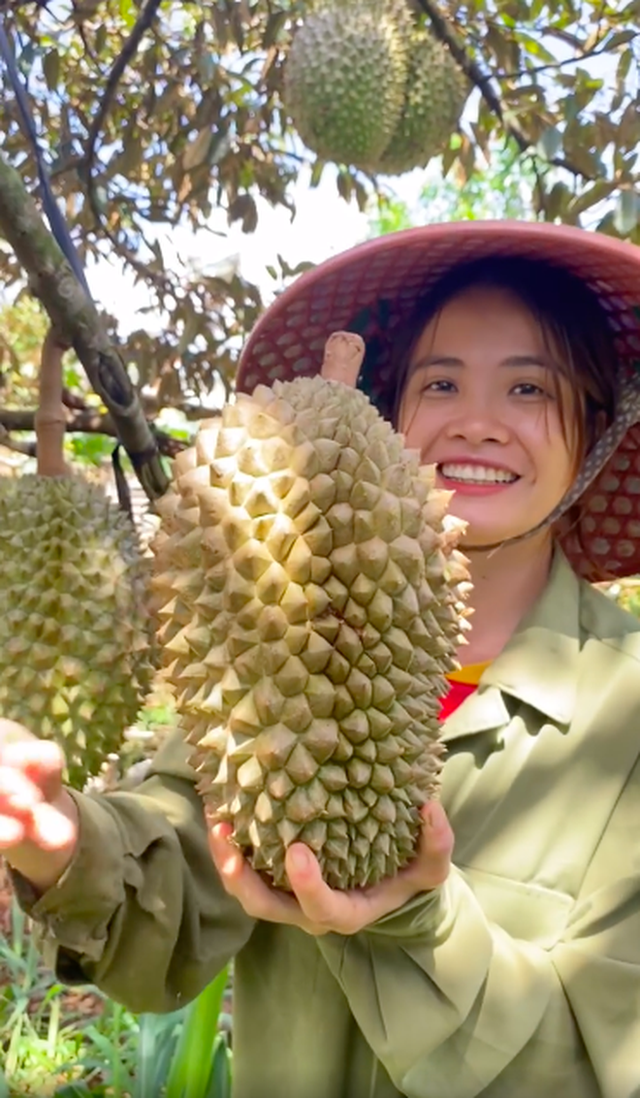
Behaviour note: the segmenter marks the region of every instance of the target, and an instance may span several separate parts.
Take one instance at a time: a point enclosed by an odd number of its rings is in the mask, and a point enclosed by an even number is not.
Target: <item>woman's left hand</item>
[[[319,863],[311,850],[302,843],[293,843],[286,852],[286,870],[294,895],[270,887],[247,863],[238,847],[230,839],[232,828],[227,824],[216,824],[209,830],[209,845],[214,862],[226,891],[238,900],[247,914],[257,919],[295,926],[314,936],[334,932],[344,935],[351,935],[401,907],[418,893],[433,890],[445,881],[449,873],[454,837],[444,810],[438,802],[430,802],[421,811],[423,823],[415,860],[396,875],[373,886],[345,892],[333,890],[322,880]]]

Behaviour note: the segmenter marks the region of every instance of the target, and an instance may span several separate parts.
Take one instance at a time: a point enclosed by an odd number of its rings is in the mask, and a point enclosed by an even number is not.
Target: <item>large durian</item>
[[[402,113],[409,58],[411,20],[405,0],[348,0],[341,5],[327,0],[318,4],[303,21],[293,38],[285,66],[284,100],[296,127],[306,145],[324,159],[369,168],[377,164],[393,136]]]
[[[442,43],[425,27],[415,27],[412,32],[409,64],[403,109],[391,139],[379,160],[378,169],[383,174],[399,175],[418,167],[424,167],[432,157],[443,152],[457,127],[469,92],[468,79],[454,60],[447,46]]]
[[[38,736],[57,741],[66,754],[69,784],[82,788],[88,776],[97,773],[107,753],[119,749],[124,731],[134,720],[155,676],[153,623],[147,604],[150,561],[143,557],[132,521],[109,501],[103,489],[69,473],[62,457],[64,415],[60,400],[62,349],[50,334],[43,355],[42,403],[36,420],[38,473],[0,481],[0,716],[21,722]]]
[[[433,156],[443,152],[458,125],[469,90],[469,83],[446,45],[439,41],[428,26],[417,24],[406,0],[315,0],[294,34],[284,69],[284,103],[305,144],[320,157],[375,173],[400,174],[425,165]]]
[[[445,517],[449,494],[435,490],[433,467],[424,467],[361,391],[319,375],[259,388],[226,406],[219,421],[201,426],[195,445],[176,459],[174,488],[161,502],[166,522],[156,542],[156,599],[168,681],[172,684],[203,797],[219,819],[232,822],[235,841],[278,886],[287,887],[283,856],[289,843],[300,839],[317,853],[326,881],[337,889],[365,885],[392,874],[412,857],[419,828],[419,807],[436,794],[442,761],[438,714],[447,671],[453,668],[462,619],[460,596],[467,573],[456,545],[460,528]],[[336,356],[360,337],[335,337],[327,346]]]

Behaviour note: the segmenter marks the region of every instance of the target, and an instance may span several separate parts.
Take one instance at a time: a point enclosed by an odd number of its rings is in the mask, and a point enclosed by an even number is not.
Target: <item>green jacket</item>
[[[42,924],[51,961],[64,981],[91,981],[135,1011],[167,1012],[195,996],[235,956],[234,1044],[236,1098],[472,1098],[638,1098],[640,1088],[640,624],[574,575],[562,555],[557,553],[547,588],[535,609],[482,679],[479,689],[447,720],[443,800],[456,834],[455,867],[447,883],[355,936],[310,937],[298,930],[251,920],[221,888],[209,856],[201,807],[182,745],[175,737],[158,755],[152,774],[137,791],[103,796],[78,795],[82,836],[77,856],[59,884],[33,904],[23,891],[22,902]]]

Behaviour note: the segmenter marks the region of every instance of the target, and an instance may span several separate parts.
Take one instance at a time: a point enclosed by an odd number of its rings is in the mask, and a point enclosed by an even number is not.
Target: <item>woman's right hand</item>
[[[65,761],[61,750],[52,742],[40,740],[19,724],[0,718],[0,855],[41,893],[55,884],[70,862],[76,849],[78,834],[78,823],[75,802],[61,783]]]

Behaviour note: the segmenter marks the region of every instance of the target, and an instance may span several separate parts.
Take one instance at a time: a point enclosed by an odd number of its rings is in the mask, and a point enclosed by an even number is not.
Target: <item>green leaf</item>
[[[226,967],[205,990],[187,1008],[184,1025],[176,1051],[173,1058],[167,1083],[166,1098],[206,1098],[213,1056],[215,1052],[219,1017],[227,983],[228,973]]]
[[[348,202],[352,196],[353,188],[353,181],[351,176],[348,171],[342,170],[337,174],[336,183],[338,192],[341,198]]]
[[[99,57],[104,53],[108,43],[108,29],[106,23],[101,23],[97,29],[95,41],[95,50]]]
[[[621,46],[632,41],[638,37],[638,32],[635,28],[626,30],[614,32],[606,41],[607,51],[613,51],[617,49]],[[632,51],[628,52],[633,56]]]
[[[67,442],[73,456],[79,461],[95,465],[102,465],[105,460],[110,457],[116,443],[114,439],[108,436],[97,434],[79,433],[73,435]]]
[[[49,91],[53,91],[57,89],[60,79],[60,57],[57,49],[51,49],[46,52],[42,60],[42,65],[46,83]]]
[[[174,1055],[181,1026],[184,1021],[186,1008],[167,1015],[156,1015],[144,1014],[140,1016],[135,1071],[134,1069],[135,1087],[133,1098],[156,1098],[165,1090],[171,1060]]]
[[[312,167],[310,179],[310,187],[315,189],[319,184],[326,166],[326,162],[318,158],[315,161]]]
[[[640,211],[640,205],[638,196],[634,190],[622,190],[619,195],[614,209],[613,222],[616,229],[622,236],[627,236],[635,229]]]
[[[132,29],[136,21],[137,15],[136,7],[133,0],[119,0],[119,14],[127,29]]]
[[[556,126],[551,126],[545,129],[538,141],[537,146],[538,150],[549,162],[559,155],[562,148],[562,135]]]
[[[218,1034],[214,1051],[209,1082],[204,1098],[231,1098],[232,1066],[232,1055],[223,1034]]]
[[[190,171],[205,163],[209,154],[209,149],[213,138],[213,134],[210,126],[206,126],[200,130],[193,141],[188,145],[183,154],[182,160],[182,164],[185,171]]]
[[[262,40],[262,46],[264,50],[270,49],[279,39],[281,30],[283,29],[289,16],[287,11],[276,11],[268,17]]]
[[[612,192],[617,189],[617,185],[614,181],[602,180],[598,180],[577,195],[568,205],[568,210],[573,218],[577,218],[582,213],[597,203],[609,197]]]

